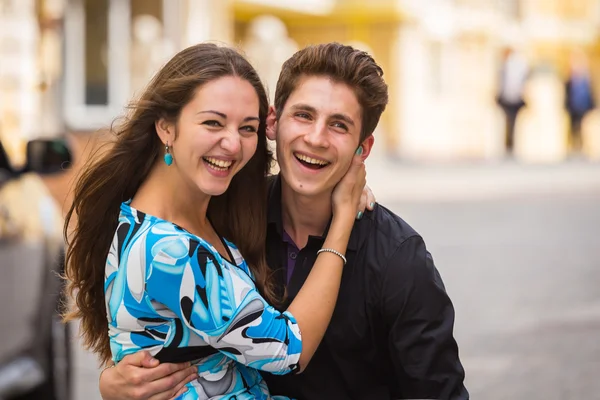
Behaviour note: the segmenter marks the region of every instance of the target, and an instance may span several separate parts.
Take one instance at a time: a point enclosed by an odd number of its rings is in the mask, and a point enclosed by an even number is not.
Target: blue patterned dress
[[[267,399],[271,398],[259,370],[277,374],[285,374],[297,370],[302,346],[299,328],[293,316],[287,312],[281,313],[268,304],[257,291],[249,268],[234,245],[224,240],[229,250],[231,260],[224,259],[214,247],[202,239],[169,222],[133,209],[128,202],[122,204],[118,227],[107,260],[105,274],[105,293],[111,349],[114,362],[118,363],[124,356],[145,349],[162,362],[192,361],[198,367],[199,377],[187,385],[188,391],[178,398],[187,400],[206,399]]]

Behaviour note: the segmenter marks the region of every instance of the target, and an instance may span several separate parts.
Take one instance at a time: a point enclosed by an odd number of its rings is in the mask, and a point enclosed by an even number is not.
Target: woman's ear
[[[273,106],[270,106],[269,109],[266,122],[266,134],[268,139],[272,140],[276,140],[277,122],[277,117],[276,112]]]
[[[162,142],[166,145],[167,143],[171,146],[174,141],[175,137],[175,130],[173,125],[167,122],[164,118],[161,118],[155,122],[155,128],[158,135]]]

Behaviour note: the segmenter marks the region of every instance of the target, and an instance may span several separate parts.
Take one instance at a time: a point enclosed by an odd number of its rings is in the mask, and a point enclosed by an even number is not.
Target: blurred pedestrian
[[[524,88],[529,72],[529,68],[525,59],[517,52],[511,48],[507,48],[503,51],[500,72],[500,77],[496,99],[497,103],[503,110],[505,117],[505,149],[508,154],[512,154],[514,147],[516,121],[520,110],[526,105],[523,96]]]
[[[565,106],[570,118],[569,141],[569,147],[572,153],[580,153],[583,147],[582,128],[582,122],[587,113],[595,108],[595,101],[593,92],[588,60],[586,56],[583,52],[578,50],[571,54],[569,65],[569,73],[565,85]]]

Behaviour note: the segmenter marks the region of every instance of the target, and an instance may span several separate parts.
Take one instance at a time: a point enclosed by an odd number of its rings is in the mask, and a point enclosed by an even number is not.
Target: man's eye
[[[303,119],[310,119],[310,118],[309,114],[305,113],[297,113],[296,116]]]
[[[343,123],[339,122],[335,122],[334,124],[333,122],[333,126],[337,128],[343,129],[343,130],[347,131],[348,129],[347,125],[346,125]]]
[[[209,120],[202,123],[204,124],[202,125],[206,125],[212,127],[222,127],[223,125],[219,122],[215,120]]]

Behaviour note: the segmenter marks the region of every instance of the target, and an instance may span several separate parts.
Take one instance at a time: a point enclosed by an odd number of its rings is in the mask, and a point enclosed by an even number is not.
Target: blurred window
[[[85,104],[90,105],[108,105],[108,54],[107,50],[108,38],[108,9],[109,5],[108,0],[85,0],[85,10],[84,14],[85,22]]]
[[[143,17],[141,26],[152,57],[133,57],[152,66],[151,70],[164,63],[165,59],[154,55],[172,55],[173,46],[166,45],[160,38],[166,38],[174,45],[180,42],[181,33],[180,20],[182,8],[186,3],[182,0],[69,0],[65,13],[64,114],[65,123],[69,129],[83,131],[93,131],[109,126],[114,119],[123,113],[124,108],[134,94],[136,87],[133,77],[142,76],[145,84],[149,75],[140,74],[132,68],[134,21]],[[146,34],[161,31],[157,39]]]
[[[65,11],[65,30],[64,113],[65,123],[69,129],[83,131],[93,131],[108,126],[121,112],[129,97],[129,72],[128,65],[129,41],[122,38],[128,38],[129,26],[129,0],[69,0],[69,5]]]

